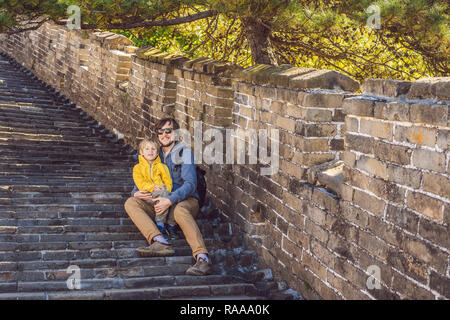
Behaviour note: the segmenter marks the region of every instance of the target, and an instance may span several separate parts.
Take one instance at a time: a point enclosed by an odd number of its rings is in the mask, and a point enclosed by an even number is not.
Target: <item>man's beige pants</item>
[[[199,210],[198,200],[192,197],[190,197],[185,200],[175,204],[170,207],[168,220],[169,224],[172,219],[179,225],[185,236],[187,241],[191,248],[194,258],[201,253],[207,254],[208,252],[204,243],[201,233],[195,220]],[[154,221],[155,217],[155,211],[153,205],[135,197],[130,197],[125,203],[125,210],[137,227],[147,240],[150,245],[154,237],[161,234]]]

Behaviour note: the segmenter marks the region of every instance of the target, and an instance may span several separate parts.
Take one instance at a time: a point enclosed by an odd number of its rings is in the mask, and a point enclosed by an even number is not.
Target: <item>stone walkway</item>
[[[229,234],[230,224],[218,215],[206,214],[198,221],[214,263],[213,274],[204,277],[186,276],[185,271],[193,262],[190,249],[182,235],[174,242],[175,255],[171,257],[139,258],[134,249],[147,243],[124,211],[123,204],[132,188],[131,170],[135,163],[134,152],[82,111],[14,62],[0,55],[0,299],[262,299],[266,298],[277,299],[293,298],[293,295],[282,294],[283,284],[274,282],[268,270],[258,271],[255,253],[242,247]],[[67,268],[74,265],[80,268],[82,289],[68,290],[67,279],[73,275]]]

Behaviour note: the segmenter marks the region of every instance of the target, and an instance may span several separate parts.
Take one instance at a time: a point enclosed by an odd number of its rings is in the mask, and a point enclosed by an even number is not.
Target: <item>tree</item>
[[[177,0],[100,0],[96,1],[48,0],[0,0],[0,32],[14,33],[37,28],[45,21],[52,20],[60,24],[65,24],[61,19],[67,18],[66,8],[73,3],[81,7],[82,29],[142,30],[157,27],[174,26],[172,30],[183,33],[181,26],[189,23],[203,26],[202,32],[208,37],[204,44],[231,53],[230,48],[239,49],[249,47],[252,63],[276,64],[287,63],[298,65],[306,64],[318,67],[329,67],[343,71],[356,78],[386,76],[397,78],[416,78],[426,76],[444,76],[449,74],[450,39],[449,24],[449,8],[446,0],[330,0],[201,0],[197,1]],[[381,21],[379,29],[368,29],[365,22],[378,11]],[[371,5],[374,11],[365,11]],[[217,38],[217,32],[225,37]],[[213,55],[217,53],[212,49]]]

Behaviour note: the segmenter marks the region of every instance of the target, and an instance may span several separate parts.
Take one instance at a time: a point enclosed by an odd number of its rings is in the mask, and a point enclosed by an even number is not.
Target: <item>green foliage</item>
[[[26,0],[0,0],[0,32],[12,31],[23,20],[45,17],[56,21],[67,17],[66,8],[72,4],[80,5],[83,25],[90,28],[111,29],[128,37],[138,46],[153,46],[165,51],[181,53],[189,57],[207,56],[219,60],[227,60],[246,67],[271,52],[270,61],[275,64],[287,63],[299,66],[341,70],[357,79],[370,78],[416,79],[427,76],[448,76],[450,71],[449,60],[450,53],[449,4],[445,0],[213,0]],[[149,28],[134,27],[147,21],[164,21],[188,16],[206,10],[213,10],[218,14],[191,23]],[[366,23],[373,12],[365,11],[371,4],[380,8],[381,29],[367,29]],[[120,22],[125,26],[120,29],[109,27]],[[255,39],[268,40],[255,47]]]

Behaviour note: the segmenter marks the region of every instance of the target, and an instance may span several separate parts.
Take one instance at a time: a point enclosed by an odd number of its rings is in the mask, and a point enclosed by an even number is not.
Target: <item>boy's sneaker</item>
[[[159,231],[164,235],[168,234],[167,233],[167,231],[163,222],[157,222],[156,224]]]
[[[141,257],[151,257],[166,256],[170,256],[174,254],[175,252],[170,245],[168,245],[155,241],[150,246],[137,248],[136,251]]]
[[[170,240],[176,240],[178,238],[177,233],[177,227],[176,225],[172,225],[168,224],[166,230],[167,230],[167,234]]]
[[[199,258],[195,264],[189,268],[187,269],[186,274],[189,275],[199,276],[206,275],[210,273],[211,267],[210,263],[206,262],[203,258]]]

